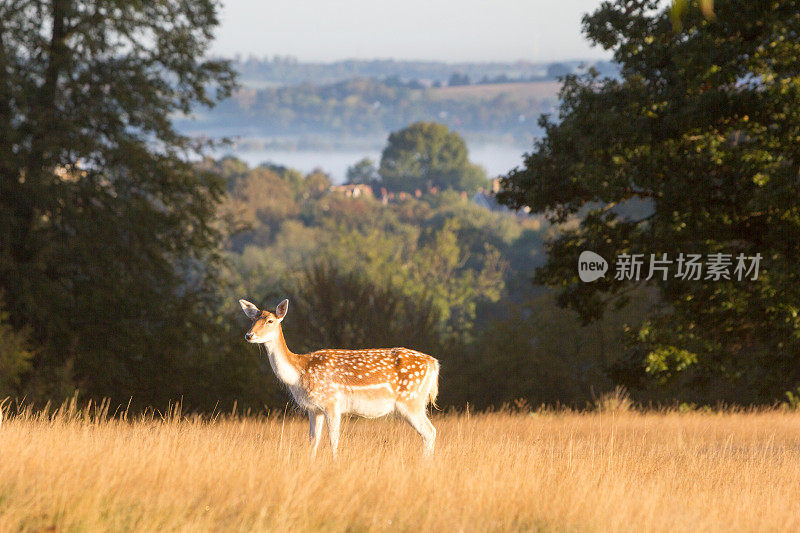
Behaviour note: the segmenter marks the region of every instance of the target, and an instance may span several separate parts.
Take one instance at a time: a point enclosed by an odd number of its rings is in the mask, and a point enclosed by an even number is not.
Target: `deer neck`
[[[292,386],[297,385],[300,380],[300,368],[298,356],[290,351],[285,341],[280,325],[274,338],[264,343],[268,353],[268,357],[272,368],[278,379],[287,385]]]

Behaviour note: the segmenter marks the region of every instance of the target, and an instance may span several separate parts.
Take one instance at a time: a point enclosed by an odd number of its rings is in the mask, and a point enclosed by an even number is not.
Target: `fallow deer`
[[[427,455],[433,452],[436,430],[427,416],[427,403],[435,404],[438,388],[439,363],[435,358],[414,350],[402,348],[345,350],[341,349],[325,349],[306,354],[296,354],[289,350],[283,335],[281,324],[288,310],[288,300],[283,300],[277,307],[275,313],[264,310],[245,300],[238,300],[244,312],[253,322],[245,337],[248,342],[263,344],[267,350],[270,364],[278,379],[287,386],[297,404],[308,413],[310,442],[312,447],[312,456],[316,455],[324,421],[327,426],[333,455],[336,456],[342,414],[353,414],[369,418],[377,418],[396,411],[421,435]]]

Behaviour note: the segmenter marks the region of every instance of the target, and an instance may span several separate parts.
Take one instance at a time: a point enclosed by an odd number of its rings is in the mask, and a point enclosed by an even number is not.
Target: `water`
[[[380,159],[380,152],[367,149],[325,150],[266,150],[226,150],[220,155],[233,155],[253,166],[268,162],[296,169],[304,173],[308,173],[318,168],[329,174],[334,183],[341,183],[345,181],[347,168],[365,157],[369,157],[377,165]],[[514,167],[522,165],[522,158],[526,149],[511,145],[478,145],[470,147],[470,161],[484,166],[490,178],[505,174]]]

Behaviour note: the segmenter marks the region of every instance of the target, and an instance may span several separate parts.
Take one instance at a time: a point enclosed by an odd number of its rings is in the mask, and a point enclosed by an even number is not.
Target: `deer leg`
[[[433,451],[434,445],[437,433],[437,431],[425,412],[423,410],[422,416],[429,429],[429,434],[431,435],[430,448],[430,453],[434,452]]]
[[[423,441],[425,448],[425,455],[429,455],[433,454],[436,435],[436,430],[428,418],[424,408],[421,410],[412,410],[402,404],[398,404],[397,409],[400,414],[413,429],[419,434]]]
[[[309,440],[312,447],[312,458],[316,456],[317,449],[321,438],[322,428],[323,430],[324,417],[323,413],[309,411]]]
[[[341,420],[341,413],[335,409],[326,410],[324,415],[327,425],[331,447],[334,458],[336,457],[338,445]]]

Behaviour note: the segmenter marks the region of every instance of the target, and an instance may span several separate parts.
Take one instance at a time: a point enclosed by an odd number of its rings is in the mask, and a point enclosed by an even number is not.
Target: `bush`
[[[21,393],[22,377],[32,369],[31,360],[33,356],[33,352],[30,347],[29,339],[30,329],[26,327],[19,330],[14,330],[8,322],[9,314],[3,307],[2,301],[0,301],[0,398]]]
[[[438,327],[439,318],[430,301],[423,299],[412,299],[390,284],[381,285],[354,271],[347,272],[331,262],[318,262],[308,267],[290,281],[290,317],[284,323],[288,343],[295,348],[309,351],[324,348],[372,348],[401,346],[435,354],[443,345]]]

